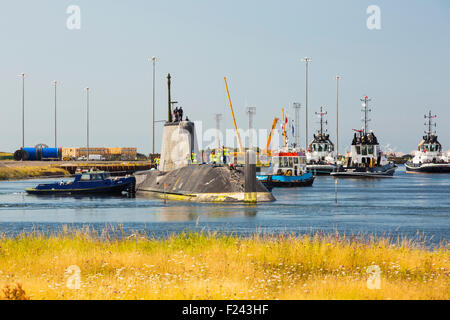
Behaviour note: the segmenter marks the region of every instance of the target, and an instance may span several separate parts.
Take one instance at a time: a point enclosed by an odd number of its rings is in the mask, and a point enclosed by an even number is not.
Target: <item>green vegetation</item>
[[[36,177],[64,176],[70,175],[68,171],[58,167],[50,165],[45,166],[0,166],[0,180],[5,180],[24,179]]]
[[[433,250],[428,250],[419,243],[403,239],[393,243],[384,238],[352,239],[340,235],[328,236],[256,236],[244,238],[214,234],[193,233],[173,235],[159,240],[136,234],[120,239],[110,237],[107,231],[98,234],[87,229],[71,231],[66,228],[56,234],[31,233],[12,238],[0,237],[0,285],[4,292],[3,299],[246,299],[450,299],[449,282],[450,258],[447,247],[443,245]],[[381,271],[379,289],[369,289],[367,267],[377,265]],[[80,270],[79,290],[73,287],[74,270]]]
[[[13,154],[12,153],[0,152],[0,161],[7,160],[14,160]]]

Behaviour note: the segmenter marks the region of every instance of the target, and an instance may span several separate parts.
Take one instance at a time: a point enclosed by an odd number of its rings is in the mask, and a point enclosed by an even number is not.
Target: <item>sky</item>
[[[300,60],[306,56],[312,59],[309,68],[309,138],[318,127],[315,113],[322,105],[328,112],[328,129],[332,141],[336,141],[336,74],[341,76],[339,95],[339,140],[341,152],[350,145],[354,129],[361,128],[361,97],[366,95],[372,98],[370,124],[382,145],[395,151],[409,152],[417,147],[425,129],[423,115],[430,109],[437,117],[437,132],[444,149],[450,149],[450,2],[446,0],[421,1],[415,0],[268,1],[254,0],[207,1],[91,0],[17,0],[2,1],[0,15],[0,151],[15,151],[22,144],[22,91],[20,73],[25,73],[25,146],[33,146],[39,143],[54,145],[54,95],[52,81],[58,80],[57,103],[58,147],[86,146],[86,87],[90,87],[90,145],[102,147],[137,147],[140,153],[152,152],[152,64],[147,60],[155,55],[159,60],[156,65],[156,120],[167,119],[167,72],[172,75],[172,98],[180,103],[190,120],[203,121],[203,128],[215,128],[215,113],[223,113],[222,130],[234,128],[222,77],[227,78],[238,127],[248,129],[247,107],[256,107],[254,128],[269,130],[274,117],[281,117],[281,107],[293,118],[292,102],[298,102],[305,106],[305,64]],[[380,29],[368,29],[367,21],[372,15],[366,11],[371,4],[380,7]],[[65,11],[72,5],[80,7],[80,29],[69,29],[66,21],[73,16]],[[156,122],[155,151],[160,151],[162,123]],[[304,146],[305,132],[305,107],[301,111],[300,143]]]

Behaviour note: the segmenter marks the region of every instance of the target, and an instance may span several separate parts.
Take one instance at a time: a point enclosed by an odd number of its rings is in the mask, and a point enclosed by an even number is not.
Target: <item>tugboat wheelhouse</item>
[[[368,167],[373,167],[381,164],[382,154],[381,149],[378,142],[376,137],[372,131],[368,134],[364,134],[362,130],[359,130],[354,136],[352,143],[351,149],[350,156],[348,160],[350,166],[361,167],[370,166]]]
[[[306,160],[304,156],[293,155],[285,156],[279,156],[276,158],[278,163],[278,167],[281,169],[290,169],[295,168],[295,166],[300,164],[302,165],[306,164]]]

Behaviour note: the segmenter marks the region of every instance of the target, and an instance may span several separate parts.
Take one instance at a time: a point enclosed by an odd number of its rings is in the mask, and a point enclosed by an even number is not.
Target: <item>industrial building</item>
[[[118,147],[114,148],[94,147],[87,149],[86,147],[78,148],[47,148],[45,147],[37,146],[32,148],[21,148],[14,153],[15,160],[26,160],[30,161],[37,160],[63,160],[68,161],[72,160],[87,159],[87,154],[90,158],[93,155],[101,156],[103,160],[117,161],[126,160],[137,160],[137,148],[131,147]]]
[[[89,150],[89,155],[98,155],[102,156],[106,160],[137,160],[137,148],[131,147],[122,147],[124,148],[116,147],[112,148],[94,147],[88,149],[84,147],[82,148],[63,148],[63,153],[67,155],[64,158],[64,160],[68,160],[77,159],[81,157],[87,157],[88,152]],[[66,149],[66,154],[64,151]]]

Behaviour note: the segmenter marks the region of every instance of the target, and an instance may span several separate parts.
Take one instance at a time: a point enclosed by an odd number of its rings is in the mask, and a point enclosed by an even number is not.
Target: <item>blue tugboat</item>
[[[312,186],[315,176],[310,172],[306,172],[306,157],[303,152],[292,151],[278,152],[273,155],[271,166],[265,170],[260,169],[260,171],[257,175],[257,179],[263,183],[268,189],[272,189],[274,187],[303,187]]]
[[[97,194],[119,194],[125,191],[133,194],[135,190],[135,177],[112,178],[108,172],[98,171],[85,171],[75,175],[74,181],[61,182],[44,184],[40,184],[34,188],[27,188],[25,191],[30,194],[61,195]]]

